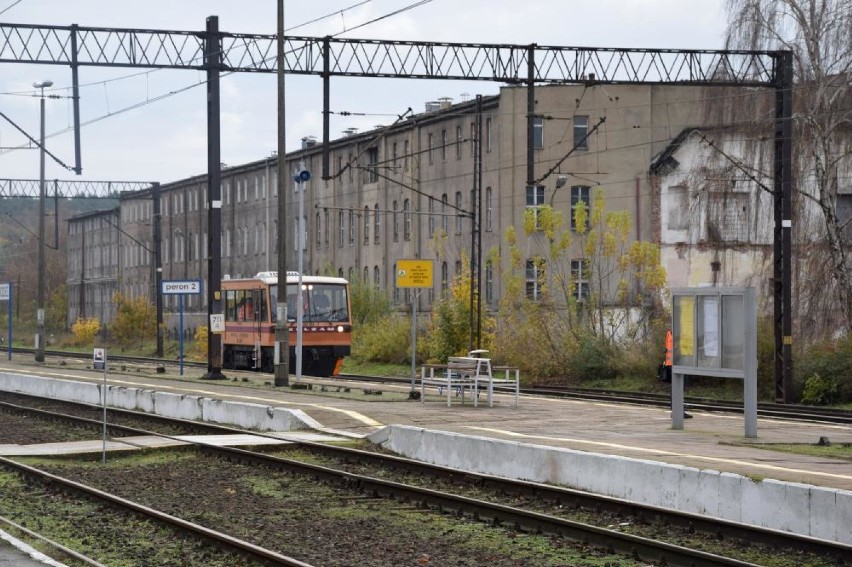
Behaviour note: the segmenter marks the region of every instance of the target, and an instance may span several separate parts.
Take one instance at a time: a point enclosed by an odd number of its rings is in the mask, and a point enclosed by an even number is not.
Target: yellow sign
[[[694,297],[680,297],[680,324],[679,351],[681,356],[693,356],[694,352]]]
[[[397,264],[396,283],[397,287],[404,288],[433,288],[433,262],[430,260],[399,260]]]

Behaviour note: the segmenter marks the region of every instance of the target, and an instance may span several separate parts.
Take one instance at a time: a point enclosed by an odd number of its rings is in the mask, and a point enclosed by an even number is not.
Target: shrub
[[[156,310],[146,297],[129,298],[120,293],[116,293],[112,298],[116,305],[116,316],[110,328],[113,337],[117,342],[121,350],[138,345],[147,340],[156,339]]]
[[[193,340],[186,356],[190,360],[198,362],[203,362],[208,360],[208,328],[204,325],[198,326],[194,335]]]
[[[569,359],[570,377],[578,379],[614,379],[618,374],[619,351],[612,343],[605,338],[588,333],[583,333],[578,336],[576,347],[570,354]]]
[[[100,322],[95,318],[78,318],[76,322],[73,324],[71,329],[74,336],[74,346],[93,346],[95,337],[100,330]]]
[[[839,399],[839,383],[835,377],[830,377],[824,378],[818,374],[814,374],[806,379],[801,403],[815,405],[827,405],[836,403]]]
[[[852,402],[852,337],[848,336],[837,340],[818,344],[804,350],[796,357],[796,364],[794,368],[794,376],[808,378],[800,381],[797,377],[796,383],[804,391],[807,387],[808,379],[818,375],[822,381],[828,380],[837,384],[837,397],[832,403],[847,403]]]
[[[391,315],[386,316],[372,323],[365,324],[353,335],[352,356],[356,359],[366,361],[394,363],[404,363],[410,360],[411,343],[410,345],[411,324],[408,318]]]

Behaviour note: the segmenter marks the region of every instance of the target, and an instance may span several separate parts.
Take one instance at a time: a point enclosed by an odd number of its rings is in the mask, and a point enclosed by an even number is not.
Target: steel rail
[[[802,535],[643,504],[568,488],[465,471],[391,455],[307,441],[290,441],[293,445],[345,461],[373,465],[470,484],[504,494],[521,494],[558,505],[576,507],[597,512],[605,511],[647,522],[656,521],[725,539],[740,540],[772,546],[782,545],[789,548],[852,562],[852,546]],[[379,495],[411,500],[418,489],[411,487],[414,493],[403,490],[395,492],[376,479],[346,472],[292,460],[235,448],[213,446],[202,441],[193,442],[173,436],[130,427],[111,424],[109,428],[141,435],[154,435],[194,445],[230,458],[249,459],[251,463],[277,467],[286,466],[293,470],[349,485],[357,480],[358,486],[380,491]],[[479,509],[465,500],[458,502],[452,499],[443,501],[430,491],[425,499],[413,499],[442,509],[454,510],[476,518],[485,518],[501,523],[521,522],[515,515],[525,511],[509,510],[484,508]],[[205,429],[228,434],[247,434],[281,440],[279,436],[218,425],[201,424]],[[557,522],[546,530],[539,526],[536,530],[572,538],[577,535],[577,527],[565,528]],[[100,427],[102,422],[64,414],[56,414],[60,417]],[[198,422],[157,416],[158,419],[191,427],[198,426]],[[147,418],[147,413],[111,408],[111,412]],[[30,408],[4,402],[4,406],[25,411]],[[93,405],[74,402],[65,403],[98,409]],[[536,515],[533,524],[542,520]],[[529,521],[518,525],[529,527]],[[54,413],[45,410],[35,412]],[[39,397],[14,394],[26,397]]]
[[[0,456],[0,465],[44,482],[62,487],[120,508],[130,510],[160,523],[225,546],[245,555],[277,565],[288,567],[314,567],[309,564],[264,548],[251,543],[159,511],[143,505],[69,479],[5,458]]]
[[[53,540],[43,536],[7,518],[0,516],[0,523],[1,523],[32,539],[36,540],[60,552],[65,555],[92,567],[108,567],[100,563],[89,557],[67,547]]]

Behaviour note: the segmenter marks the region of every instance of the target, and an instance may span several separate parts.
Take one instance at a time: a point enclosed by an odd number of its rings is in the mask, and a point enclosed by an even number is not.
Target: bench
[[[424,364],[421,368],[421,402],[425,402],[425,386],[434,386],[438,388],[439,396],[445,388],[447,392],[447,406],[451,406],[451,395],[454,390],[461,396],[463,404],[466,390],[475,390],[477,385],[475,378],[480,370],[480,365],[477,360],[469,357],[450,357],[446,365],[434,364]],[[473,402],[476,406],[476,396]]]
[[[494,385],[503,386],[513,386],[515,393],[515,408],[518,404],[519,388],[519,369],[509,367],[499,367],[504,373],[503,377],[494,378],[490,358],[467,357],[449,357],[446,365],[425,364],[421,368],[421,403],[425,402],[425,389],[427,385],[437,387],[440,395],[446,387],[447,393],[447,406],[451,406],[451,395],[453,390],[461,396],[463,404],[465,391],[469,389],[473,391],[474,406],[477,407],[479,390],[483,385],[487,393],[488,406],[493,408],[493,391]]]

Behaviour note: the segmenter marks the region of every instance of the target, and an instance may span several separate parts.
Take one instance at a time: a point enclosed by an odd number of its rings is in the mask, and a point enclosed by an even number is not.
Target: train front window
[[[328,322],[349,321],[349,316],[346,285],[337,284],[303,284],[302,311],[304,322]],[[290,284],[288,288],[288,317],[290,321],[295,321],[297,317],[296,307],[297,303],[297,284]]]
[[[271,284],[269,287],[269,293],[270,313],[272,322],[277,322],[277,284]]]

